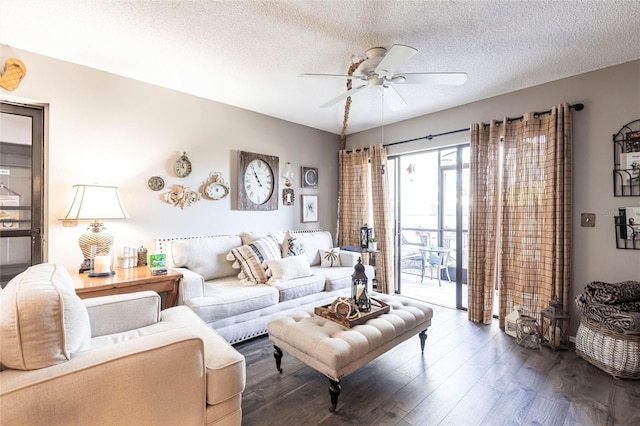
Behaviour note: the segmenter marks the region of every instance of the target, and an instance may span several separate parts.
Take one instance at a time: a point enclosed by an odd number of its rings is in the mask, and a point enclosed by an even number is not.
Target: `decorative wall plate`
[[[154,176],[150,178],[149,179],[147,183],[147,184],[150,189],[154,191],[158,191],[163,189],[165,185],[165,183],[163,179],[159,176]]]

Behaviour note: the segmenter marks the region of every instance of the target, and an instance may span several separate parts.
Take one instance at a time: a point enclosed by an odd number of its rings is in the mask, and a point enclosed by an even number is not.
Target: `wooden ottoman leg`
[[[420,342],[421,346],[421,353],[425,352],[424,351],[425,341],[426,343],[427,337],[426,330],[423,330],[423,331],[419,333]]]
[[[281,349],[277,346],[274,345],[274,356],[276,363],[276,367],[280,374],[281,372],[282,374],[281,362],[283,354]]]
[[[338,398],[340,394],[341,390],[340,381],[335,381],[331,379],[329,379],[330,383],[329,387],[329,391],[331,399],[331,406],[329,409],[330,412],[335,412],[337,405]]]

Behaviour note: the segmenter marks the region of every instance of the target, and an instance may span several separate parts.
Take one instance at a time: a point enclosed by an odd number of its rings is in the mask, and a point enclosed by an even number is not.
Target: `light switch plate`
[[[595,227],[596,217],[596,215],[592,213],[582,213],[581,216],[581,226],[584,227]]]

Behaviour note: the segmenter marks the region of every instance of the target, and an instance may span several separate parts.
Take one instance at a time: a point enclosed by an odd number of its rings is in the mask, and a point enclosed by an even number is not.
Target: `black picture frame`
[[[301,188],[318,188],[318,168],[302,166],[301,169]]]

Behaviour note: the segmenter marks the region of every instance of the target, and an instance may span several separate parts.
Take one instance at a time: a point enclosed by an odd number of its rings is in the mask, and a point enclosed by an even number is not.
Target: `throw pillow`
[[[283,258],[291,256],[297,256],[305,253],[304,247],[301,241],[297,237],[293,236],[288,232],[285,235],[282,246],[282,256]]]
[[[264,260],[281,259],[280,247],[275,237],[268,235],[263,238],[257,240],[249,244],[232,249],[227,256],[227,259],[234,262],[233,267],[241,269],[238,278],[247,284],[261,284],[266,283],[268,279],[263,264]]]
[[[320,250],[321,263],[321,267],[341,267],[340,260],[340,248],[333,248],[328,250]]]
[[[267,268],[267,275],[270,277],[268,281],[270,283],[275,283],[308,276],[313,274],[305,255],[300,255],[298,256],[289,256],[282,259],[266,260],[265,264]]]
[[[271,236],[276,239],[279,246],[284,238],[284,232],[240,232],[239,235],[241,239],[243,245],[247,245],[255,241],[266,237],[267,236]]]
[[[169,243],[167,251],[168,266],[184,267],[197,273],[203,277],[205,281],[229,276],[234,273],[233,268],[226,261],[226,256],[231,249],[239,245],[240,239],[236,236],[218,236],[214,237],[208,237],[184,239],[175,240]]]
[[[91,342],[91,331],[88,313],[84,304],[76,294],[72,280],[65,268],[55,264],[40,264],[31,267],[11,280],[0,294],[0,362],[7,367],[19,370],[33,370],[47,367],[67,361],[77,352],[89,349]]]

